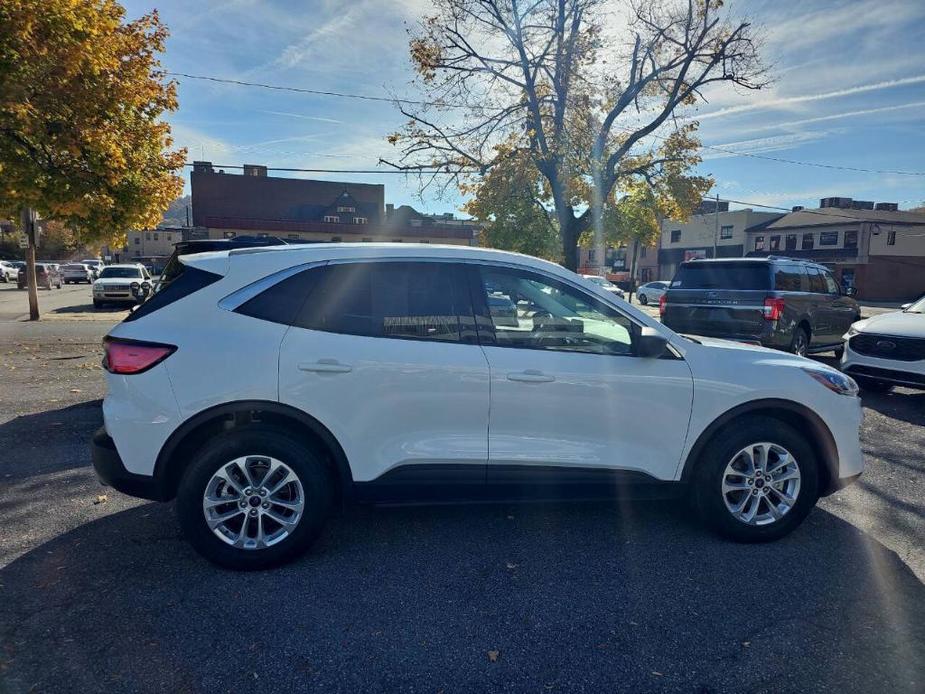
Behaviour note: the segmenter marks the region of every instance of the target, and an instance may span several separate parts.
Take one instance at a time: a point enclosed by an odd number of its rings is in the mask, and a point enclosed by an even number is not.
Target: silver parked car
[[[594,284],[615,295],[624,300],[625,295],[622,289],[615,284],[603,277],[595,275],[586,275],[581,276]]]
[[[93,284],[94,274],[90,267],[81,263],[70,263],[62,266],[61,271],[65,284],[77,283],[81,283],[85,282],[89,284]]]
[[[656,303],[660,300],[661,296],[666,292],[670,284],[668,281],[654,281],[641,285],[637,290],[637,296],[639,301],[642,305],[646,305],[651,302]]]

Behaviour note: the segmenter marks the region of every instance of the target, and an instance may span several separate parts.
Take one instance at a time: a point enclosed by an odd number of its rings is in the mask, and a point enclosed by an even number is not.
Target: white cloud
[[[754,154],[770,152],[788,149],[804,144],[820,140],[828,136],[831,131],[809,131],[762,138],[757,138],[717,144],[706,146],[711,147],[733,150],[729,152],[718,151],[714,149],[704,149],[702,156],[702,160],[711,160],[738,156],[744,154]]]
[[[272,115],[307,120],[337,124],[343,123],[343,121],[331,118],[308,115],[288,112],[284,112],[268,110],[262,110],[258,112]]]

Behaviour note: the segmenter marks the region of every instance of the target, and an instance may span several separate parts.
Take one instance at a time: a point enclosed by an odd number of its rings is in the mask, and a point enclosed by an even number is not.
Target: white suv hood
[[[854,328],[860,332],[889,335],[900,337],[906,337],[925,338],[925,314],[897,312],[891,312],[878,315],[854,324]]]

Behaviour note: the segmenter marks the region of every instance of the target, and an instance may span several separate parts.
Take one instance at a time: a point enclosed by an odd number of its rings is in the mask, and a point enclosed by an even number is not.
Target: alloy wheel
[[[797,462],[789,452],[779,445],[767,442],[758,442],[741,449],[728,463],[722,476],[721,489],[726,508],[740,522],[756,526],[767,525],[778,521],[791,511],[797,500],[800,492],[801,474]]]
[[[291,468],[279,460],[268,456],[251,455],[239,457],[221,466],[210,479],[203,494],[202,507],[206,522],[215,535],[231,546],[246,550],[258,550],[272,546],[282,541],[294,532],[303,515],[305,498],[301,481]]]

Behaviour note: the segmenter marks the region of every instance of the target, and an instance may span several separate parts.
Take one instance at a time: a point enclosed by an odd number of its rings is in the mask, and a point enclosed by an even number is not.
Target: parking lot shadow
[[[333,519],[310,554],[292,565],[256,574],[219,570],[197,557],[181,538],[169,505],[146,504],[84,525],[30,551],[0,571],[0,689],[7,691],[488,691],[862,691],[919,692],[925,679],[925,588],[895,555],[849,524],[818,508],[792,536],[771,545],[740,545],[719,540],[689,521],[684,504],[646,503],[362,509]]]
[[[50,313],[55,314],[99,313],[103,314],[107,313],[114,314],[123,313],[127,310],[125,306],[114,304],[104,305],[96,308],[90,301],[90,303],[60,307],[51,310]]]

